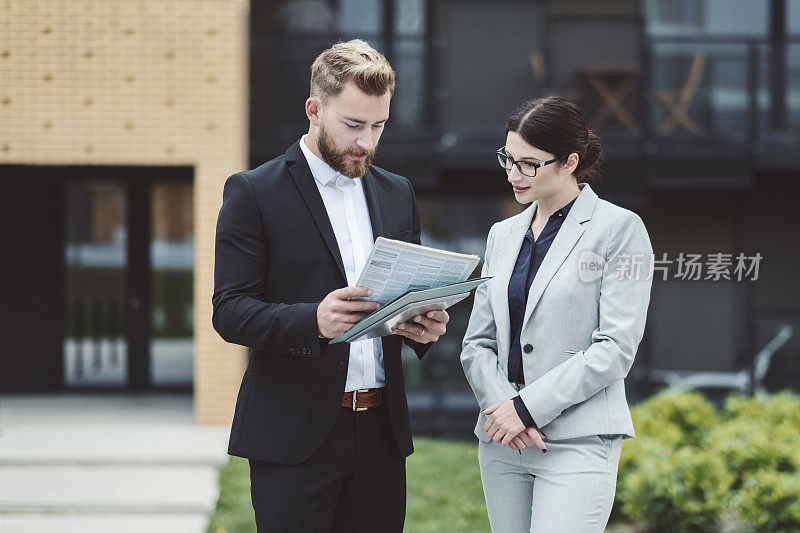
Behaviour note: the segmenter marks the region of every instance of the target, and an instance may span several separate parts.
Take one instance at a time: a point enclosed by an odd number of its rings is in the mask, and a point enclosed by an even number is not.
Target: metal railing
[[[652,381],[665,383],[669,388],[684,389],[722,389],[738,391],[743,394],[765,393],[764,381],[774,354],[790,340],[794,332],[794,328],[788,324],[782,324],[778,329],[774,337],[756,354],[751,365],[736,372],[702,371],[651,370],[649,376]]]
[[[528,93],[558,92],[572,97],[589,118],[601,123],[598,131],[613,139],[618,153],[625,151],[631,154],[685,153],[700,152],[717,147],[720,154],[744,158],[761,152],[762,145],[790,146],[800,140],[800,38],[793,37],[780,44],[762,39],[722,36],[700,37],[645,37],[637,64],[610,67],[605,70],[593,64],[575,68],[572,86],[553,86],[549,73],[536,78]],[[455,91],[470,91],[483,95],[482,89],[501,82],[465,73],[465,84],[447,88],[433,65],[447,63],[448,47],[436,45],[436,36],[397,37],[371,36],[375,44],[391,51],[398,76],[398,89],[392,104],[393,117],[387,127],[387,138],[392,137],[391,147],[430,153],[447,148],[444,139],[461,134],[458,126],[446,123],[437,109]],[[251,135],[254,153],[273,156],[287,147],[306,128],[305,117],[297,112],[308,93],[308,67],[318,52],[345,35],[254,37],[251,42]],[[479,124],[471,134],[481,138],[463,149],[468,152],[496,142],[499,124]],[[497,104],[475,97],[475,108]],[[541,65],[550,65],[547,50],[543,50]],[[427,144],[418,142],[422,131],[432,140]],[[404,136],[402,131],[412,131],[416,135]]]

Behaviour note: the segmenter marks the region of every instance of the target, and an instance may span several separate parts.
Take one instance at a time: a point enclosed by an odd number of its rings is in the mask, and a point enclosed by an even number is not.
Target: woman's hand
[[[509,399],[493,405],[482,411],[484,415],[491,415],[484,425],[484,429],[492,440],[496,442],[500,442],[503,446],[508,446],[511,441],[518,435],[526,429],[523,423],[519,417],[514,406],[513,401]]]
[[[545,435],[537,428],[527,428],[513,438],[509,444],[509,447],[516,450],[524,449],[528,447],[537,446],[542,452],[546,452],[546,446],[543,441]]]

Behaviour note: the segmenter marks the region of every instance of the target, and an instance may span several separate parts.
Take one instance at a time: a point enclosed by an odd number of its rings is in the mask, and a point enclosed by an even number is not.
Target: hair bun
[[[582,178],[586,179],[594,177],[599,173],[597,167],[602,155],[602,149],[600,140],[596,134],[588,129],[587,140],[587,144],[584,156],[579,164],[576,174]]]
[[[587,146],[585,156],[586,164],[590,167],[595,165],[600,158],[602,150],[600,140],[595,133],[590,130],[589,129],[587,139]]]

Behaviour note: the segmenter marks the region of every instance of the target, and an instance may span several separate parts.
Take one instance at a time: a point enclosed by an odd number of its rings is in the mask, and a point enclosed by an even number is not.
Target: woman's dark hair
[[[545,97],[525,102],[509,117],[506,126],[506,134],[512,131],[520,135],[525,142],[557,157],[575,153],[579,154],[579,161],[575,173],[578,183],[597,177],[602,150],[599,138],[587,128],[586,122],[577,106],[561,96],[550,95]]]

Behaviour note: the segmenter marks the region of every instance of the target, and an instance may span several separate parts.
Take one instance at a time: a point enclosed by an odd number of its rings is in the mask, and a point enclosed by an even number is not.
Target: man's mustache
[[[370,155],[371,154],[375,152],[375,150],[361,150],[349,149],[345,152],[349,155],[357,156],[357,157]]]

